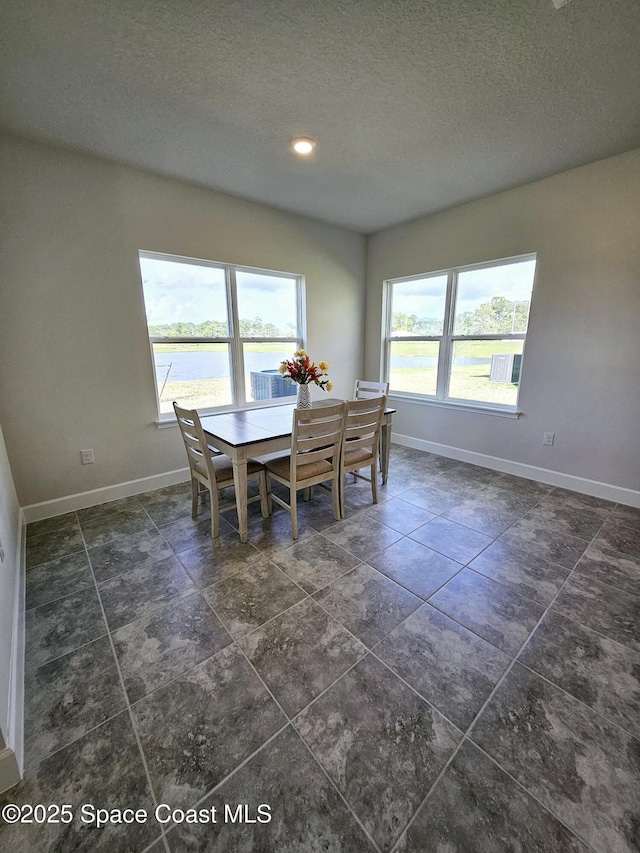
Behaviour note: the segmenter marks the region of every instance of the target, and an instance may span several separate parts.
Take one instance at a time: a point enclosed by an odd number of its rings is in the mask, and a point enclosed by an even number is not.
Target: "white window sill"
[[[507,418],[517,419],[521,416],[522,412],[517,411],[510,409],[476,403],[468,403],[461,401],[446,401],[415,395],[404,394],[390,391],[388,398],[389,400],[398,401],[432,407],[490,415]]]

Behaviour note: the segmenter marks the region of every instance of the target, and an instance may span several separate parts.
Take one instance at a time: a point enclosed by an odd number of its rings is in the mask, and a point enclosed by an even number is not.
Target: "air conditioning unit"
[[[496,382],[502,382],[514,384],[518,384],[520,377],[522,358],[522,354],[493,354],[491,359],[490,380]]]

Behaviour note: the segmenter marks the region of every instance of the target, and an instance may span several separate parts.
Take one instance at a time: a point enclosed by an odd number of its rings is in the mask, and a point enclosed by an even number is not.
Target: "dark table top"
[[[296,404],[236,410],[232,412],[202,416],[201,423],[205,432],[215,440],[217,438],[233,446],[239,446],[264,442],[279,438],[284,438],[292,434],[293,414]],[[314,408],[344,402],[334,398],[326,398],[313,403]],[[395,409],[387,407],[384,414],[394,414]]]

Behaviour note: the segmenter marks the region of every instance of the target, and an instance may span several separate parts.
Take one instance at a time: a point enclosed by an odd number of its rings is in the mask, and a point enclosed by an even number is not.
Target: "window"
[[[515,412],[522,365],[536,261],[534,254],[522,257],[388,281],[386,285],[386,370],[392,394]]]
[[[149,335],[154,359],[159,415],[171,413],[173,399],[188,408],[209,409],[233,407],[295,396],[296,386],[287,384],[278,371],[279,363],[303,344],[303,282],[300,276],[140,251],[140,264]]]

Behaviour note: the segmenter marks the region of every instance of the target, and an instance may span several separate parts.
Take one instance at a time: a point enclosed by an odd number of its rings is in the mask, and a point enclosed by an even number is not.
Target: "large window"
[[[511,411],[516,411],[535,268],[535,255],[522,257],[388,281],[386,285],[386,368],[391,392],[404,396]]]
[[[303,282],[299,276],[140,251],[140,264],[149,333],[155,368],[159,415],[171,413],[173,399],[188,408],[209,409],[232,407],[294,397],[297,386],[287,384],[278,371],[279,363],[303,344]]]

